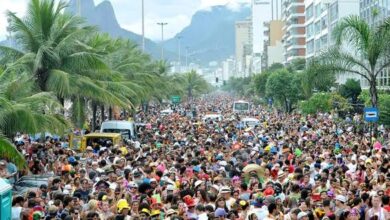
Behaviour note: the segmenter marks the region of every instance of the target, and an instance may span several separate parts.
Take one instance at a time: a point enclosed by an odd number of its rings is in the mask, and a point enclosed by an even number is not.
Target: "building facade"
[[[359,15],[359,4],[358,0],[305,0],[306,28],[306,57],[305,55],[307,61],[316,56],[334,44],[333,40],[332,35],[333,30],[339,21],[344,18],[351,15]]]
[[[371,26],[377,26],[383,22],[386,18],[390,17],[390,0],[360,0],[360,11],[359,13],[361,18],[362,18]]]
[[[263,53],[263,66],[263,70],[268,68],[268,67],[274,63],[283,63],[284,61],[282,40],[284,32],[283,33],[284,22],[281,20],[272,20],[272,21],[264,23],[264,35],[266,36],[266,40],[264,42],[265,45]]]
[[[293,60],[299,58],[305,58],[305,49],[306,45],[305,38],[305,4],[304,0],[282,0],[282,21],[284,22],[283,31],[284,32],[282,40],[284,49],[284,64],[288,64]]]
[[[264,49],[264,38],[265,40],[264,32],[264,28],[263,23],[266,22],[270,21],[272,15],[273,14],[269,13],[271,9],[271,0],[252,0],[252,21],[253,45],[252,43],[253,48],[253,52],[256,56],[257,55],[262,53]]]
[[[268,52],[267,59],[267,63],[268,67],[274,63],[282,63],[283,61],[283,49],[282,40],[284,33],[283,29],[284,25],[285,25],[283,21],[279,20],[272,20],[274,21],[270,21],[269,30],[269,42],[267,52]]]
[[[237,77],[245,77],[248,71],[248,67],[247,63],[248,57],[251,57],[252,55],[253,48],[252,43],[252,21],[249,19],[242,21],[237,21],[235,24],[235,52],[237,64]]]

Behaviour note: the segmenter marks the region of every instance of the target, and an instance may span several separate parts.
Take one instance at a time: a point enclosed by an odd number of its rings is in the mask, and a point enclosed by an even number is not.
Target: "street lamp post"
[[[145,49],[145,33],[144,18],[144,0],[142,0],[142,50],[144,53]]]
[[[179,68],[179,72],[181,72],[181,41],[180,40],[184,37],[180,36],[177,36],[178,43],[179,57],[178,62],[179,66],[178,64]]]
[[[186,50],[186,72],[188,68],[188,52],[189,48],[187,45]]]
[[[178,63],[180,67],[181,65],[181,42],[182,36],[179,36],[177,37],[178,41]]]
[[[164,60],[164,50],[163,46],[164,42],[164,26],[168,24],[169,23],[164,22],[160,22],[156,24],[161,26],[161,60]]]

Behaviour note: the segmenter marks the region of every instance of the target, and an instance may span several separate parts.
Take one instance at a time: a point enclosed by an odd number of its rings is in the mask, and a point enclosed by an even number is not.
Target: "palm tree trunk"
[[[288,106],[288,102],[287,98],[284,98],[285,111],[288,112],[289,111]]]
[[[65,109],[64,105],[65,99],[60,97],[58,97],[59,102],[60,100],[61,105],[63,108],[61,111],[62,115],[66,116],[65,115]]]
[[[370,86],[369,93],[370,91],[371,101],[372,107],[378,107],[378,91],[376,86],[377,82],[376,81],[376,77],[371,77],[370,83],[369,81]],[[372,139],[371,135],[372,135],[375,137],[377,137],[376,136],[378,124],[377,123],[373,123],[372,132],[373,130],[372,134],[370,132],[370,143]]]
[[[101,119],[100,121],[102,124],[105,120],[105,109],[104,105],[101,105],[100,108],[101,115]]]
[[[97,104],[94,102],[92,102],[92,121],[91,132],[94,132],[96,128],[97,112]]]
[[[192,88],[189,88],[188,91],[188,99],[192,101],[192,95],[193,97],[192,92]]]
[[[378,107],[378,93],[376,85],[377,83],[375,78],[373,79],[371,79],[369,83],[370,84],[370,88],[369,90],[371,98],[371,101],[372,107]]]
[[[109,116],[109,120],[112,120],[113,112],[113,110],[111,106],[110,106],[108,110]]]

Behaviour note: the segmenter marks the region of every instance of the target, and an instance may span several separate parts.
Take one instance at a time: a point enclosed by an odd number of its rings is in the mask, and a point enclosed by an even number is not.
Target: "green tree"
[[[64,1],[40,0],[31,0],[28,6],[27,14],[24,18],[20,18],[14,13],[8,11],[7,15],[10,20],[9,26],[21,50],[3,46],[0,47],[0,53],[7,61],[11,58],[15,62],[7,67],[6,71],[19,70],[29,72],[42,92],[52,91],[63,103],[65,99],[71,99],[82,95],[85,99],[108,103],[124,105],[123,101],[114,94],[104,89],[106,83],[96,84],[94,73],[109,72],[109,69],[103,61],[101,54],[97,53],[97,45],[90,46],[92,36],[96,33],[96,29],[86,25],[81,18],[67,14],[63,12],[67,5]]]
[[[300,110],[305,114],[315,114],[320,111],[325,112],[330,112],[332,108],[332,103],[329,101],[331,97],[332,96],[328,93],[317,93],[312,96],[306,101],[302,101],[300,104]]]
[[[306,65],[306,60],[303,58],[295,58],[297,59],[293,59],[290,64],[287,65],[287,70],[291,72],[303,71],[305,69]]]
[[[322,63],[328,68],[336,71],[340,73],[350,73],[359,75],[368,82],[371,101],[371,106],[378,107],[377,76],[386,68],[390,66],[390,61],[389,56],[390,46],[389,42],[390,38],[390,19],[386,21],[378,27],[370,27],[367,22],[357,16],[351,16],[344,19],[338,24],[334,30],[333,35],[336,42],[336,46],[325,53],[321,58]]]
[[[317,93],[315,94],[307,100],[300,103],[300,110],[305,114],[315,114],[319,112],[331,112],[334,108],[336,105],[337,102],[337,111],[340,112],[346,112],[351,109],[351,107],[347,100],[341,96],[337,94],[333,93],[326,93],[320,92],[322,93]]]
[[[297,86],[294,85],[295,79],[294,74],[284,69],[272,73],[268,78],[266,85],[266,93],[268,97],[273,97],[277,101],[284,107],[287,112],[291,110],[291,106],[298,100],[298,95],[299,91],[297,91]]]
[[[280,69],[284,69],[284,65],[280,63],[272,63],[274,64],[270,64],[272,65],[266,69],[266,71],[273,72]]]
[[[254,88],[255,93],[259,95],[264,97],[266,94],[266,86],[267,80],[271,73],[272,72],[266,71],[263,72],[259,74],[254,75],[252,79],[252,84]]]
[[[17,132],[23,132],[31,134],[35,134],[41,132],[52,132],[58,134],[64,134],[64,132],[70,125],[59,112],[62,107],[53,94],[45,92],[38,92],[28,75],[8,74],[0,75],[0,158],[8,158],[17,165],[21,169],[27,167],[24,157],[15,147],[10,140],[14,137]]]
[[[191,72],[188,72],[183,75],[182,76],[183,87],[187,94],[187,96],[191,101],[195,94],[199,94],[205,92],[207,92],[209,89],[209,85],[207,81],[200,75],[194,71],[189,71]]]
[[[360,94],[361,94],[362,90],[360,84],[361,83],[357,80],[352,79],[348,79],[345,84],[342,85],[341,84],[339,93],[344,97],[346,98],[350,98],[352,101],[352,103],[356,103]]]
[[[327,69],[322,68],[318,61],[314,60],[314,61],[310,62],[307,68],[303,71],[301,72],[303,73],[302,78],[302,87],[304,95],[306,98],[310,98],[314,91],[315,92],[329,92],[334,85],[336,80],[335,76],[334,71]]]
[[[226,84],[222,89],[226,91],[232,92],[238,95],[243,96],[250,94],[253,94],[253,92],[255,89],[255,85],[253,84],[252,77],[241,77],[235,78],[237,77],[233,77],[229,79]]]
[[[388,94],[382,94],[384,95],[379,95],[379,106],[380,110],[379,115],[379,123],[380,123],[387,126],[388,128],[390,125],[390,95]]]
[[[386,125],[388,127],[390,127],[390,94],[384,93],[382,90],[378,95],[378,99],[379,117],[379,123]],[[359,96],[358,99],[363,101],[366,106],[369,105],[370,105],[370,96],[368,91],[367,90],[363,90]]]

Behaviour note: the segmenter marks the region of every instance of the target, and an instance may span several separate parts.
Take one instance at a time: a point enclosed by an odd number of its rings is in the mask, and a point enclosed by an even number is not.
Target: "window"
[[[317,21],[315,24],[315,34],[319,34],[321,30],[321,25],[320,21]]]
[[[312,23],[308,25],[306,30],[307,38],[309,38],[313,36],[314,34],[314,24]]]
[[[321,30],[323,30],[327,28],[327,18],[325,17],[321,19],[321,28],[322,26]]]
[[[321,37],[321,43],[322,47],[325,47],[321,49],[325,49],[326,45],[327,47],[328,38],[327,40],[328,36],[329,35],[325,35]]]
[[[333,4],[332,4],[329,9],[329,16],[330,22],[331,22],[335,21],[338,17],[339,16],[338,13],[338,4],[337,2]]]
[[[313,4],[312,4],[306,8],[306,20],[307,20],[313,17]]]
[[[309,40],[311,41],[307,42],[307,54],[310,54],[314,52],[314,40]]]
[[[321,40],[320,39],[316,39],[315,42],[315,51],[318,52],[321,50]]]
[[[315,6],[315,16],[318,17],[321,15],[321,3],[320,3],[316,5]]]

